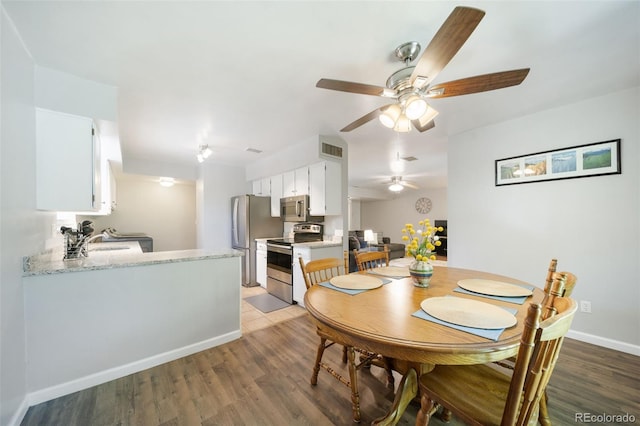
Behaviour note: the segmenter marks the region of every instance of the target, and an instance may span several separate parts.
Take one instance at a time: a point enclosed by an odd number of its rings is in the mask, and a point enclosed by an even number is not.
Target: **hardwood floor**
[[[288,313],[256,315],[252,309],[243,305],[243,317],[251,318],[245,322],[260,320],[241,339],[79,392],[30,407],[21,425],[163,425],[351,425],[350,390],[324,372],[320,373],[317,386],[310,386],[309,380],[318,340],[313,327],[304,310],[297,306],[287,307]],[[640,421],[640,365],[638,357],[567,339],[548,389],[552,421],[557,425],[575,424],[575,413],[621,415],[627,413],[634,415],[636,423]],[[370,424],[372,420],[384,414],[391,404],[394,394],[385,387],[384,370],[373,367],[370,371],[364,370],[359,374],[361,399],[362,424]],[[324,354],[334,366],[342,366],[340,348],[332,347]],[[410,405],[399,424],[408,425],[414,424],[417,407]],[[431,425],[444,425],[439,419],[433,419]],[[448,424],[454,426],[462,424],[455,419]],[[592,424],[617,424],[612,421]]]

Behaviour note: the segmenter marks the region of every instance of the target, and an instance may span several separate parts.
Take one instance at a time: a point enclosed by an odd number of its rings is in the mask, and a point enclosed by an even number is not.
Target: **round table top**
[[[545,295],[541,289],[534,287],[533,295],[526,298],[522,305],[453,291],[461,279],[481,278],[518,284],[528,284],[511,278],[479,271],[435,266],[433,278],[428,288],[415,287],[411,278],[393,280],[379,288],[352,295],[317,285],[308,290],[305,295],[305,306],[320,333],[337,342],[350,345],[392,358],[407,361],[434,364],[472,364],[489,362],[507,358],[516,354],[528,306],[531,302],[540,303]],[[516,310],[517,325],[505,329],[495,341],[412,316],[417,311],[421,310],[421,302],[427,298],[447,295],[472,299]]]

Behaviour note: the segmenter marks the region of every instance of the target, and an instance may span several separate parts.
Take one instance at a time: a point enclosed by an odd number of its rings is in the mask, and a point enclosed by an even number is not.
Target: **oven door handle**
[[[285,247],[273,244],[271,244],[267,243],[267,252],[270,252],[268,251],[284,254],[292,255],[292,248],[291,248],[287,246]]]

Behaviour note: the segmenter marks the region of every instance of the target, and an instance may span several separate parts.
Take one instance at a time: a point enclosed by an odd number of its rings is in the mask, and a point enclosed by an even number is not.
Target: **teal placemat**
[[[489,339],[495,341],[497,341],[505,328],[499,329],[485,329],[463,326],[440,320],[428,314],[424,310],[420,309],[412,314],[412,316],[436,323],[442,325],[461,331]],[[500,307],[514,315],[517,313],[517,309],[511,308],[504,308]]]

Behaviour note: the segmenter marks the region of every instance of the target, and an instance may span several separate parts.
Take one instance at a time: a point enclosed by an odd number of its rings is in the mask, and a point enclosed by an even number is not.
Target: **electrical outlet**
[[[591,302],[589,301],[580,301],[580,311],[586,313],[591,313]]]

